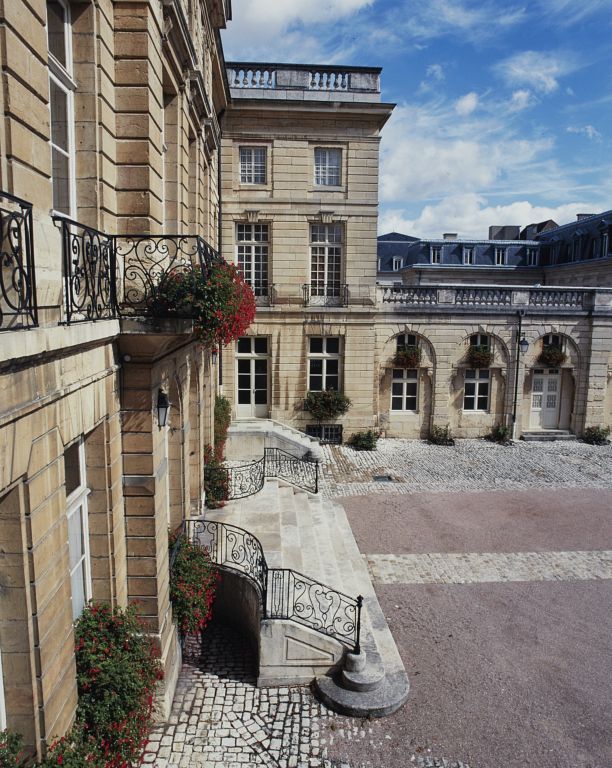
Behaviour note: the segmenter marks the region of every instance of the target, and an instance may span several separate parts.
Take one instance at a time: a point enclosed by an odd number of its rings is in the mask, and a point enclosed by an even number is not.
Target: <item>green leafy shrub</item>
[[[0,732],[0,768],[17,768],[25,763],[21,755],[23,748],[23,739],[21,734],[5,729]]]
[[[204,486],[206,502],[206,506],[211,509],[216,509],[224,506],[229,497],[229,472],[210,445],[206,445],[204,451]]]
[[[311,413],[314,418],[321,422],[334,419],[348,411],[351,405],[351,400],[344,394],[335,390],[325,390],[323,391],[308,391],[305,403],[305,409]]]
[[[508,444],[511,440],[511,435],[512,431],[510,427],[505,425],[498,424],[493,427],[489,436],[489,439],[494,442],[501,444]]]
[[[362,431],[353,434],[347,443],[358,451],[371,451],[376,449],[378,437],[378,433],[372,430],[368,430]]]
[[[170,582],[170,594],[174,616],[177,621],[179,631],[182,636],[202,630],[210,620],[217,583],[219,579],[218,571],[213,564],[207,551],[200,546],[192,543],[182,534],[170,536],[170,549],[180,540],[176,556],[171,569]]]
[[[560,347],[556,345],[544,345],[538,359],[539,363],[549,368],[554,368],[558,367],[565,362],[566,356]]]
[[[421,358],[421,349],[417,346],[413,346],[411,345],[402,350],[399,350],[393,358],[393,365],[400,368],[412,369],[419,367]]]
[[[488,368],[491,364],[493,357],[492,353],[488,346],[484,345],[473,345],[468,348],[467,357],[469,364],[475,368]]]
[[[228,431],[231,421],[231,405],[228,399],[223,396],[219,395],[215,398],[214,415],[214,449],[215,457],[218,461],[223,462]]]
[[[198,339],[208,347],[215,349],[243,336],[254,319],[256,308],[253,292],[235,265],[217,261],[208,270],[192,266],[165,274],[156,287],[148,307],[153,316],[193,318],[195,322],[195,331]]]
[[[151,639],[144,633],[133,607],[123,610],[100,604],[94,604],[87,607],[75,625],[75,653],[77,672],[78,700],[75,725],[68,734],[52,744],[42,765],[47,767],[60,765],[71,768],[83,768],[88,765],[97,768],[129,768],[140,765],[142,752],[153,722],[152,717],[156,682],[164,677],[158,656]]]
[[[437,445],[452,446],[456,443],[451,432],[450,426],[448,424],[445,426],[432,426],[428,439],[430,443]]]
[[[592,426],[585,429],[583,435],[583,440],[589,444],[598,445],[603,445],[607,443],[611,431],[609,426]]]

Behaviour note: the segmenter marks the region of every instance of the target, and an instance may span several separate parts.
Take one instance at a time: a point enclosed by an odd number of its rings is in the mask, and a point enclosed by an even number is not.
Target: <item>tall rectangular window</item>
[[[309,337],[308,386],[309,391],[340,390],[340,337]]]
[[[393,267],[393,271],[399,271],[402,267],[402,261],[403,261],[401,257],[394,256],[393,259],[392,265]]]
[[[332,303],[339,303],[341,292],[342,244],[343,229],[341,224],[310,224],[311,280],[310,290],[312,303],[317,303],[317,298],[323,299],[322,303],[326,303],[330,298]]]
[[[89,490],[86,485],[86,470],[84,444],[82,439],[64,450],[65,485],[66,489],[69,561],[72,601],[72,609],[73,619],[77,619],[92,596],[87,500]]]
[[[263,297],[268,296],[268,267],[269,245],[269,228],[267,224],[245,224],[239,223],[237,227],[236,239],[237,243],[237,263],[247,283],[251,286],[256,297]]]
[[[535,248],[527,248],[527,260],[528,266],[537,266],[538,262],[538,250]]]
[[[430,262],[433,264],[441,264],[441,258],[442,250],[441,246],[430,246]]]
[[[341,182],[341,160],[342,154],[340,149],[317,148],[314,149],[315,161],[315,185],[330,186],[340,186]]]
[[[391,410],[396,411],[409,411],[416,412],[418,401],[418,373],[416,369],[399,369],[393,369],[392,380],[391,405]]]
[[[240,147],[239,151],[240,161],[240,182],[244,184],[266,184],[267,178],[267,154],[266,147]]]
[[[506,265],[506,249],[501,247],[495,247],[494,252],[495,264],[499,266]]]
[[[63,0],[47,0],[47,25],[48,47],[50,126],[50,140],[52,156],[52,176],[53,210],[71,216],[75,215],[75,168],[74,145],[74,93],[76,86],[73,76],[71,26],[69,5]]]
[[[463,409],[469,411],[487,411],[489,407],[489,387],[490,373],[488,369],[466,369],[465,374],[464,394]]]

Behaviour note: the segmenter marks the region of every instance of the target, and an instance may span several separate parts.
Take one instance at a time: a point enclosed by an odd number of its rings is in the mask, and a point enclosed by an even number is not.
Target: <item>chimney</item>
[[[595,215],[596,214],[586,213],[579,213],[577,214],[576,215],[577,221],[580,221],[584,219],[589,218]]]
[[[458,237],[458,233],[444,233],[443,235],[443,239],[446,240],[456,240]]]

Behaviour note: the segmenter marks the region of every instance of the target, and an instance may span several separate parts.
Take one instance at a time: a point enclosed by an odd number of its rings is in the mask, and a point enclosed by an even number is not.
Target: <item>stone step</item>
[[[299,457],[307,456],[320,461],[322,457],[322,451],[318,440],[288,425],[269,419],[237,419],[230,426],[228,432],[228,441],[226,447],[226,457],[231,460],[260,458],[264,452],[264,447],[277,447]]]
[[[577,439],[576,435],[566,430],[542,430],[540,431],[528,431],[522,433],[521,437],[524,441],[533,442],[564,441],[576,441]]]

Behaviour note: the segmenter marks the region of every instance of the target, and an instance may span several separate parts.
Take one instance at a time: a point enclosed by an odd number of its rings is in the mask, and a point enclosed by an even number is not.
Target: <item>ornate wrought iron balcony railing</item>
[[[38,322],[32,223],[32,204],[0,190],[0,330],[32,327],[37,326]]]
[[[329,284],[321,286],[310,284],[302,284],[303,304],[305,306],[342,307],[348,306],[349,300],[349,286],[346,284]]]
[[[206,272],[222,258],[202,237],[195,235],[110,235],[67,218],[58,216],[53,219],[61,230],[63,259],[65,319],[69,323],[151,314],[160,287],[172,275],[176,275],[198,265]]]

